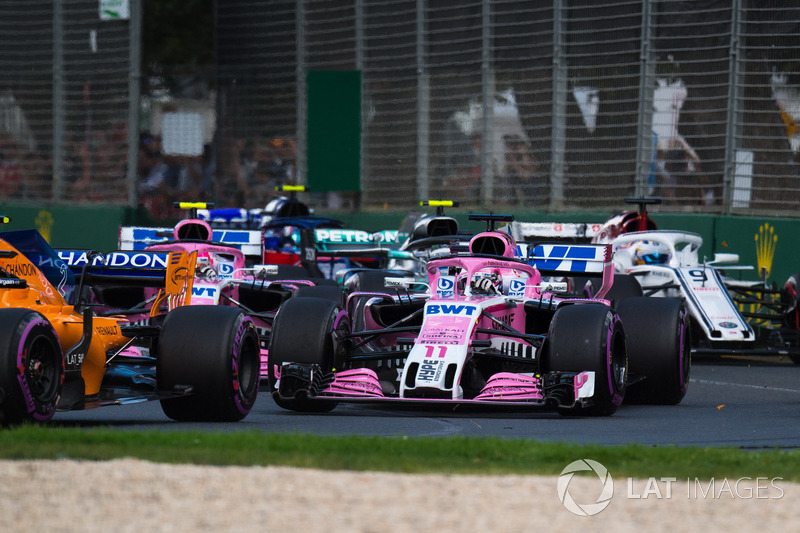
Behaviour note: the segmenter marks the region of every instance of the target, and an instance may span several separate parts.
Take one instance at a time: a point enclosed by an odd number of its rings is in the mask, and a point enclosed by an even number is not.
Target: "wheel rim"
[[[623,344],[622,335],[615,329],[611,339],[611,344],[609,348],[611,351],[611,358],[610,371],[612,374],[612,382],[614,390],[610,391],[614,400],[616,395],[624,394],[627,378],[627,354]]]
[[[623,389],[625,383],[626,365],[623,357],[618,353],[614,353],[612,356],[612,365],[613,379],[616,390],[619,391]]]
[[[248,340],[241,350],[238,365],[238,384],[241,397],[245,400],[249,400],[257,391],[260,375],[260,357],[259,344]]]
[[[331,362],[333,366],[332,370],[341,370],[347,354],[347,343],[344,338],[351,330],[349,318],[345,311],[340,310],[337,314],[334,320],[333,343],[333,359]]]
[[[56,396],[60,382],[60,359],[61,355],[46,336],[38,336],[33,339],[28,348],[24,372],[26,381],[33,397],[40,400],[49,401]]]

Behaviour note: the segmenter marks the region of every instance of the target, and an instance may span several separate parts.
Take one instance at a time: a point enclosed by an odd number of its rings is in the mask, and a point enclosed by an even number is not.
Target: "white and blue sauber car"
[[[603,223],[512,223],[510,231],[519,240],[554,239],[564,242],[586,242],[611,244],[614,256],[615,282],[607,297],[616,301],[637,295],[679,298],[683,300],[691,316],[692,350],[693,355],[781,355],[790,357],[795,363],[800,363],[798,287],[800,274],[793,275],[780,287],[762,280],[744,281],[731,276],[735,271],[750,270],[754,267],[737,265],[738,254],[716,253],[711,261],[701,260],[698,252],[703,243],[701,235],[686,231],[659,230],[644,208],[647,203],[658,203],[653,199],[630,199],[629,203],[640,203],[640,210],[624,212]],[[597,281],[586,278],[572,278],[574,292],[590,296],[596,291]]]

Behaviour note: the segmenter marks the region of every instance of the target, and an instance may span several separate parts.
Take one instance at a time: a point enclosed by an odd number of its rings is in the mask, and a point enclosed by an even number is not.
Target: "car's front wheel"
[[[557,309],[551,322],[548,337],[547,371],[574,372],[593,371],[595,376],[595,392],[592,405],[584,407],[577,405],[573,408],[560,409],[561,414],[572,414],[596,416],[606,416],[614,413],[624,399],[627,383],[627,358],[624,333],[618,317],[607,306],[598,304],[571,304]]]
[[[0,416],[4,425],[13,425],[29,422],[45,422],[51,419],[56,411],[64,380],[64,358],[59,341],[52,326],[44,316],[36,311],[21,308],[0,310]]]
[[[349,332],[349,319],[342,309],[340,304],[329,299],[313,297],[295,297],[286,302],[280,309],[273,324],[268,356],[270,389],[277,404],[282,408],[303,412],[326,412],[331,410],[337,405],[333,401],[308,398],[299,393],[292,398],[281,397],[278,393],[280,375],[283,363],[292,363],[316,365],[324,375],[331,373],[341,361],[343,346],[338,339],[340,334]]]
[[[157,365],[157,383],[161,391],[188,391],[188,395],[161,400],[162,410],[171,419],[183,421],[237,421],[243,419],[251,410],[257,398],[260,372],[260,352],[259,339],[252,319],[237,308],[221,306],[186,306],[177,308],[166,315],[158,342]]]

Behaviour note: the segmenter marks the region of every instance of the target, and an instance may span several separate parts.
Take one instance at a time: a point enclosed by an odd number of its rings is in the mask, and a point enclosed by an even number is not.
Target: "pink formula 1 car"
[[[471,220],[489,220],[489,230],[470,239],[468,252],[456,253],[428,262],[426,282],[387,277],[385,291],[349,293],[345,305],[313,297],[295,297],[285,303],[277,313],[270,342],[269,381],[274,400],[281,406],[294,411],[326,412],[341,402],[471,403],[475,405],[553,409],[565,414],[611,415],[626,398],[642,402],[673,404],[680,402],[687,390],[690,360],[686,310],[677,299],[633,298],[624,310],[614,311],[602,297],[612,284],[613,268],[608,245],[531,245],[528,260],[517,258],[519,248],[510,234],[493,230],[494,222],[511,219],[500,215],[472,215]],[[603,276],[602,288],[594,298],[569,299],[558,296],[565,284],[543,281],[541,271]],[[638,329],[632,343],[626,342],[628,323]]]
[[[143,325],[157,324],[173,308],[183,306],[225,306],[240,308],[252,319],[258,332],[261,346],[261,380],[266,381],[269,338],[276,312],[283,303],[295,295],[305,295],[338,302],[343,302],[343,290],[332,280],[310,277],[305,269],[287,265],[271,265],[254,263],[247,252],[254,239],[247,231],[231,232],[236,235],[221,235],[225,242],[215,242],[216,232],[204,221],[193,216],[180,222],[173,228],[122,228],[120,244],[121,250],[94,260],[96,266],[105,266],[110,275],[104,282],[98,281],[93,289],[93,300],[105,314],[125,314],[132,323]],[[183,252],[192,273],[188,289],[179,301],[161,296],[159,284],[148,283],[143,273],[167,269],[171,253]],[[88,259],[86,254],[79,251],[61,250],[59,255],[77,274]],[[195,210],[208,204],[190,203],[175,203],[177,207]],[[260,244],[256,249],[260,255]]]

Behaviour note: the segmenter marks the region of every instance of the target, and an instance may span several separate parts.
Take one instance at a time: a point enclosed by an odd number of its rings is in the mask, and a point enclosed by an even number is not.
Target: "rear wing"
[[[213,228],[226,229],[259,229],[263,218],[263,208],[252,209],[234,208],[205,209],[201,208],[196,211],[197,218],[208,222]]]
[[[197,251],[149,252],[116,251],[106,254],[81,250],[57,250],[58,255],[78,278],[85,273],[93,285],[99,287],[155,287],[159,289],[150,309],[151,317],[161,312],[162,304],[170,310],[183,305],[190,305],[197,255]]]
[[[517,242],[526,242],[541,240],[575,243],[589,243],[602,227],[602,223],[544,222],[524,222],[514,221],[509,224],[508,231]]]
[[[397,249],[407,237],[407,233],[394,230],[384,230],[371,233],[364,230],[336,228],[314,228],[314,235],[318,250],[334,250],[371,249],[377,246]]]
[[[536,268],[542,275],[553,276],[571,276],[602,277],[603,281],[600,290],[596,293],[596,298],[602,298],[610,288],[613,282],[614,271],[612,246],[608,244],[559,244],[520,244],[520,250],[527,259],[528,264]]]
[[[117,251],[106,254],[99,254],[85,250],[60,249],[56,251],[61,260],[78,276],[82,275],[84,267],[89,263],[88,272],[94,280],[107,280],[149,286],[163,286],[169,262],[168,258],[169,252],[147,252]]]
[[[164,244],[173,241],[174,228],[123,226],[119,232],[119,249],[125,251],[143,251],[147,247],[154,244]],[[224,245],[240,249],[247,256],[261,258],[263,254],[263,240],[261,231],[257,230],[233,229],[213,229],[211,243]]]

